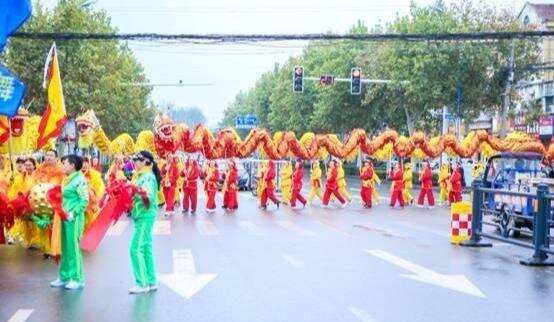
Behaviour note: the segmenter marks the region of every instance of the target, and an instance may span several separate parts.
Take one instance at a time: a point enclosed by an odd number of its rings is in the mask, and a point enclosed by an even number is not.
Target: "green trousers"
[[[151,285],[155,285],[157,283],[153,256],[152,251],[152,241],[153,227],[156,217],[150,218],[140,218],[134,220],[134,229],[130,249],[130,254],[134,275],[136,285],[144,287]]]
[[[60,269],[59,274],[60,280],[66,282],[71,281],[75,281],[80,283],[84,282],[83,261],[79,245],[84,228],[84,214],[76,215],[72,221],[62,221],[62,227],[61,248],[62,246]]]

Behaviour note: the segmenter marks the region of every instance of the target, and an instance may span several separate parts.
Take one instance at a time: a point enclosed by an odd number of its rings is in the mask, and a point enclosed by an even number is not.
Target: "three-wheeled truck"
[[[536,195],[537,185],[542,182],[554,188],[554,179],[547,178],[547,174],[542,164],[543,154],[522,152],[504,152],[491,157],[488,161],[483,176],[483,187],[488,188],[507,191],[528,193]],[[536,198],[506,195],[501,193],[485,193],[484,198],[484,206],[488,214],[492,215],[492,220],[497,226],[497,230],[503,237],[518,237],[524,229],[533,230],[533,218],[537,205]]]

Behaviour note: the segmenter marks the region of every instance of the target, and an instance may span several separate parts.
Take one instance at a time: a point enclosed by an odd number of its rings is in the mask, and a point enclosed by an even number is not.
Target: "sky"
[[[112,19],[112,23],[122,33],[177,33],[200,34],[216,33],[265,34],[318,33],[327,32],[344,33],[360,19],[368,26],[392,21],[397,14],[404,15],[409,12],[410,0],[301,0],[192,0],[96,0],[94,7],[107,10]],[[173,103],[177,107],[199,107],[207,117],[209,126],[215,126],[222,117],[224,109],[232,102],[239,91],[251,88],[262,73],[273,69],[276,63],[284,63],[288,57],[300,55],[305,42],[295,42],[204,45],[133,41],[128,44],[144,67],[147,77],[151,83],[177,83],[180,79],[186,84],[211,84],[207,86],[154,87],[151,98],[158,105]],[[524,0],[488,0],[487,3],[519,11],[525,2]],[[40,0],[48,7],[54,7],[59,0]],[[435,0],[415,0],[418,5],[430,4]],[[554,0],[546,0],[541,3],[554,3]]]

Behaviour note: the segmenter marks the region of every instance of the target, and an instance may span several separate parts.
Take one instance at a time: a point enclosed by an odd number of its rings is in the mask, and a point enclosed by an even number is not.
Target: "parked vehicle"
[[[543,154],[533,153],[520,153],[508,152],[492,156],[488,161],[483,174],[483,184],[485,188],[497,189],[506,191],[536,194],[537,187],[538,183],[545,183],[550,184],[554,183],[552,179],[548,179],[545,169],[542,165]],[[522,228],[533,229],[533,216],[536,211],[536,200],[530,197],[523,197],[489,193],[485,193],[484,203],[486,208],[493,214],[493,222],[498,223],[497,231],[506,238],[510,236],[519,237]]]

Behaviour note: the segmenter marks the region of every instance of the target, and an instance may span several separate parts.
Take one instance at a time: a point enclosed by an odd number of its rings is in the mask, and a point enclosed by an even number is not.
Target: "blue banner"
[[[2,52],[8,37],[9,37],[27,20],[31,13],[31,5],[30,0],[0,0],[0,52]]]
[[[0,115],[4,115],[8,117],[12,117],[16,114],[19,107],[24,97],[26,89],[25,85],[6,68],[0,65]]]

